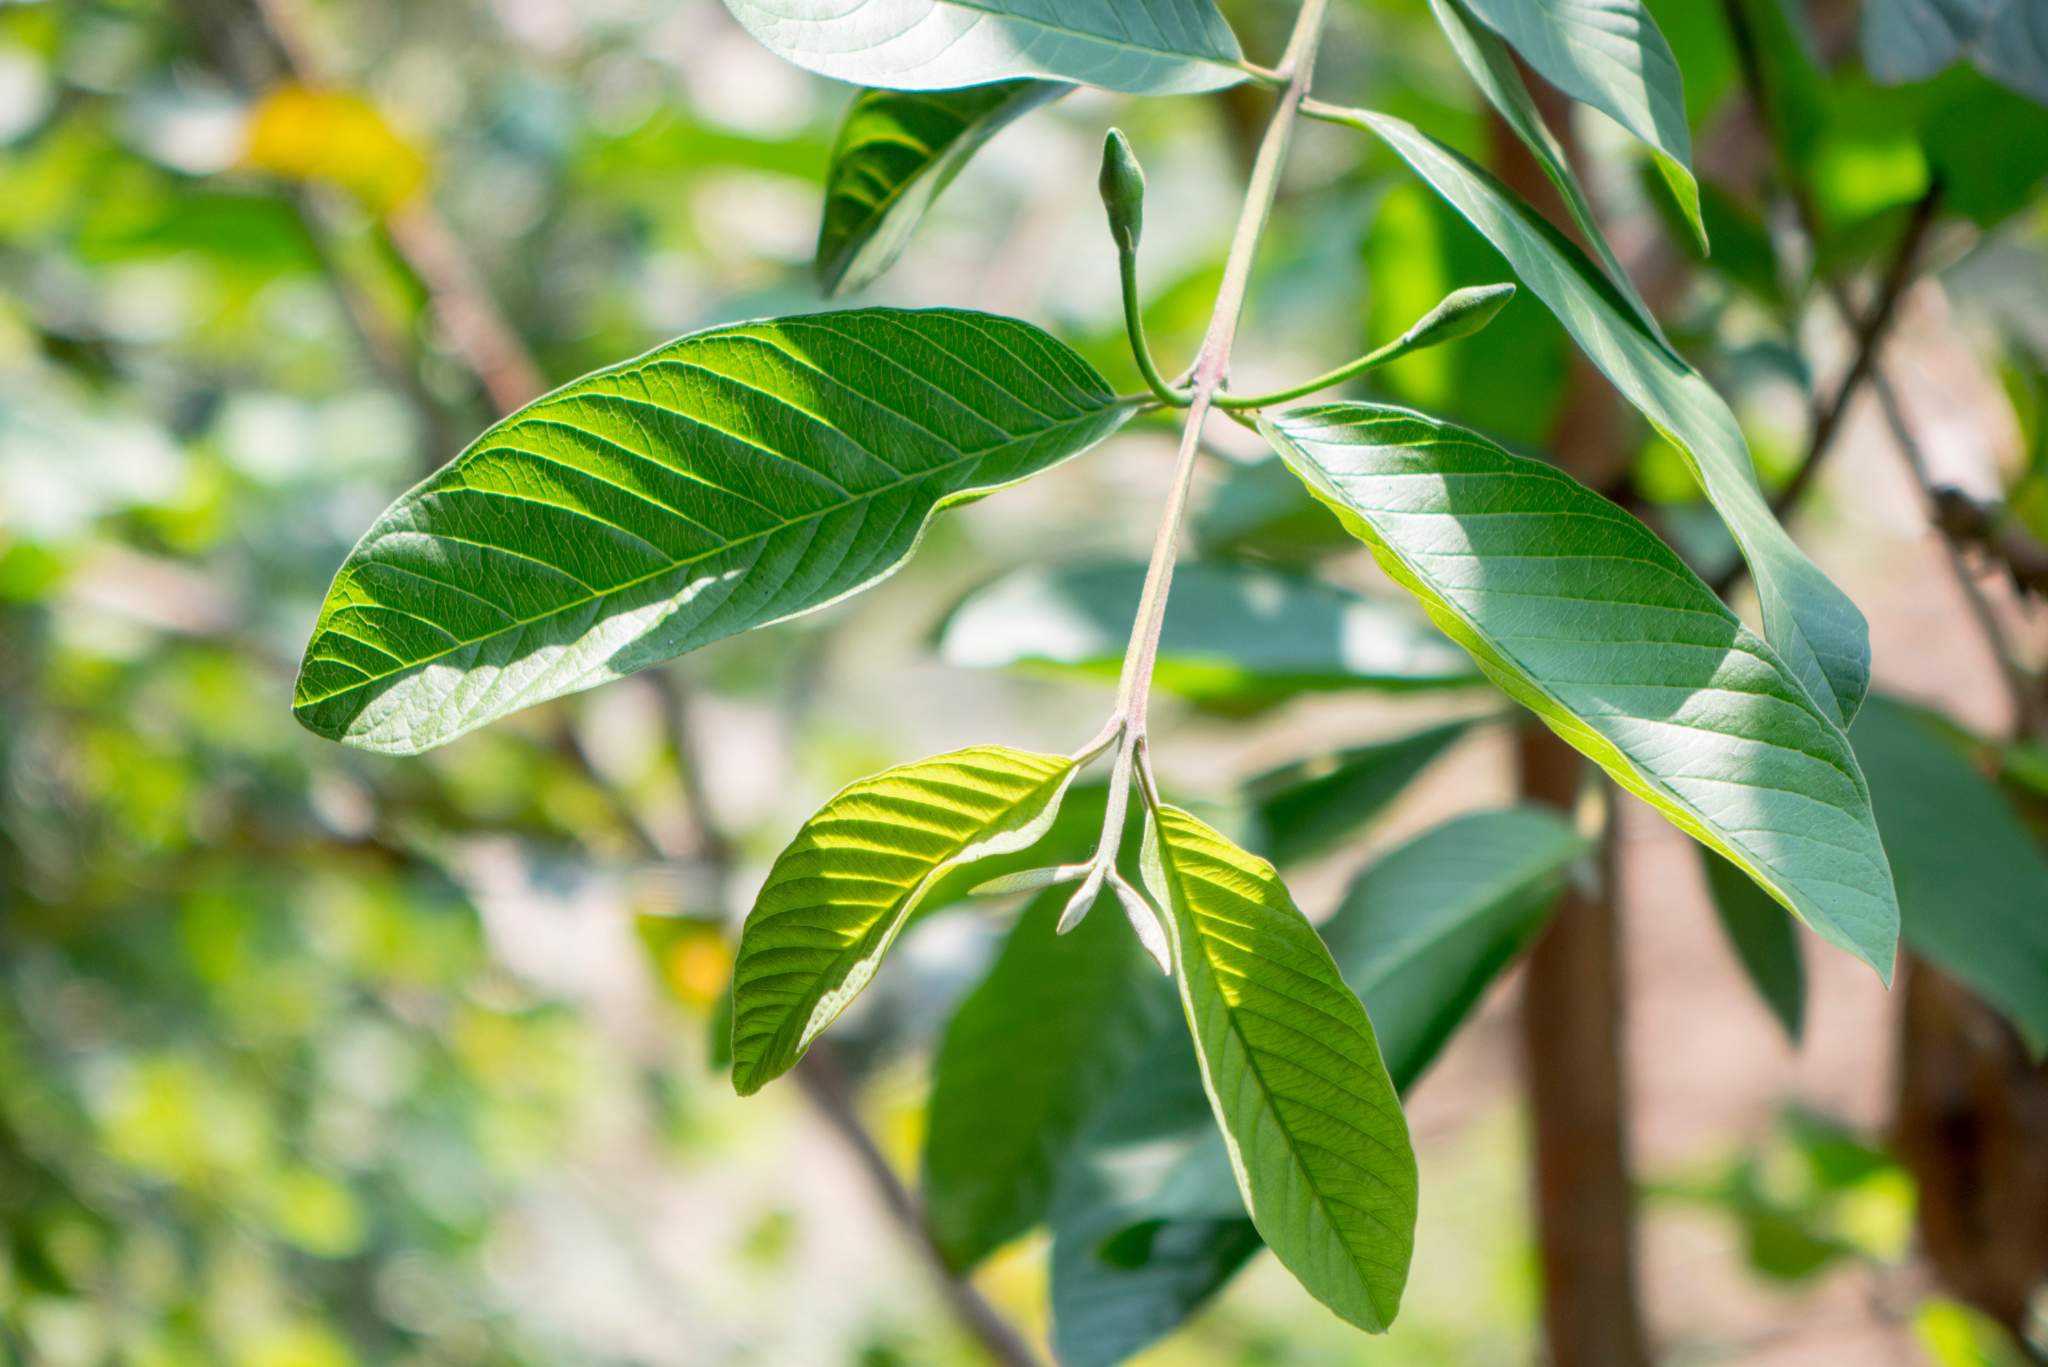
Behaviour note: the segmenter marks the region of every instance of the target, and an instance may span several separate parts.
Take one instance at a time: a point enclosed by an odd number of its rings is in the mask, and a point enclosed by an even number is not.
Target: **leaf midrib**
[[[1126,404],[1113,403],[1030,433],[899,478],[841,501],[728,540],[697,555],[673,561],[657,569],[530,616],[512,619],[502,626],[473,637],[456,638],[456,643],[432,654],[318,696],[300,698],[294,702],[295,710],[316,705],[419,669],[459,651],[573,611],[593,602],[619,594],[713,557],[857,505],[906,486],[1003,452],[1010,447],[1040,440],[1064,430],[1098,420]],[[440,532],[419,532],[432,539],[453,539]],[[320,633],[335,629],[323,621]],[[510,549],[492,546],[493,551]],[[432,490],[422,498],[442,490]]]

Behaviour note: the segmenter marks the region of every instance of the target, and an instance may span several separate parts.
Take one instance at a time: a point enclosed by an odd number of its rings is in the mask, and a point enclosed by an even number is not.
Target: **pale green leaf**
[[[456,460],[394,503],[350,554],[330,589],[303,663],[293,707],[310,730],[364,748],[409,754],[440,744],[511,711],[619,677],[732,634],[822,607],[886,577],[912,552],[932,514],[1047,469],[1110,434],[1130,415],[1096,372],[1064,344],[1025,322],[965,312],[870,309],[721,327],[694,334],[555,391],[490,428]]]
[[[2048,104],[2048,7],[2035,0],[1865,0],[1861,20],[1861,45],[1865,65],[1874,78],[1890,85],[1929,78],[1966,53],[1984,73],[2037,101]]]
[[[1898,930],[1898,906],[1864,780],[1846,738],[1770,645],[1755,636],[1667,546],[1631,515],[1546,463],[1510,454],[1477,434],[1406,411],[1365,404],[1331,404],[1267,417],[1260,426],[1298,474],[1503,689],[1669,820],[1742,868],[1826,939],[1866,961],[1889,982]]]
[[[1703,848],[1699,852],[1716,914],[1751,984],[1793,1044],[1799,1044],[1803,1030],[1806,981],[1796,925],[1784,915],[1781,906],[1731,863]]]
[[[1195,561],[1176,569],[1161,638],[1155,678],[1160,687],[1201,702],[1250,705],[1276,702],[1299,692],[1361,687],[1403,689],[1475,683],[1470,665],[1401,600],[1375,600],[1302,576],[1240,564]],[[1145,576],[1145,565],[1135,561],[1098,561],[1021,569],[973,592],[955,608],[940,631],[940,652],[950,664],[970,668],[1025,667],[1077,673],[1111,682],[1117,678]]]
[[[1494,30],[1479,22],[1459,0],[1430,0],[1431,8],[1458,58],[1488,101],[1524,143],[1555,188],[1585,240],[1591,245],[1608,277],[1628,303],[1642,326],[1667,347],[1661,328],[1611,248],[1587,196],[1560,143],[1544,121],[1504,41]],[[1691,198],[1677,197],[1704,248],[1706,240],[1695,187]]]
[[[1677,359],[1640,325],[1634,310],[1585,254],[1488,173],[1401,120],[1368,111],[1342,111],[1329,115],[1376,133],[1479,229],[1513,266],[1522,283],[1545,301],[1590,358],[1680,451],[1742,550],[1757,586],[1768,638],[1828,717],[1840,724],[1852,716],[1869,686],[1868,629],[1860,612],[1789,537],[1762,495],[1742,432],[1727,405],[1697,372]]]
[[[964,1270],[1045,1218],[1059,1164],[1080,1124],[1121,1081],[1139,1052],[1172,1019],[1171,991],[1120,917],[1087,917],[1066,936],[1054,932],[1070,889],[1056,886],[1034,900],[1019,918],[988,974],[955,1010],[935,1059],[923,1158],[925,1210],[935,1238],[951,1265]]]
[[[1264,853],[1283,866],[1321,853],[1351,836],[1386,809],[1415,776],[1466,734],[1471,722],[1461,719],[1412,734],[1301,760],[1263,772],[1246,782],[1245,795],[1260,821]]]
[[[1698,186],[1691,168],[1691,147],[1680,68],[1667,42],[1640,0],[1462,0],[1488,26],[1508,41],[1540,75],[1563,93],[1602,111],[1647,145],[1704,248],[1707,240],[1700,213]]]
[[[1372,1332],[1386,1329],[1397,1313],[1413,1246],[1418,1177],[1403,1115],[1366,1013],[1273,870],[1182,810],[1162,805],[1148,829],[1143,863],[1148,887],[1166,914],[1180,994],[1208,1093],[1248,1212],[1264,1240],[1302,1285],[1344,1319]]]
[[[1136,94],[1192,93],[1228,87],[1246,78],[1236,37],[1210,0],[912,0],[726,0],[727,6],[756,39],[788,61],[819,74],[862,85],[903,90],[943,89],[1025,77],[1067,81]]]
[[[1967,986],[2014,1023],[2036,1056],[2048,1053],[2048,855],[1999,790],[1944,736],[1934,718],[1891,699],[1874,698],[1851,734],[1869,779],[1877,815],[1898,882],[1903,937],[1908,947]]]
[[[858,290],[882,274],[904,250],[926,211],[981,146],[1016,118],[1072,90],[1065,83],[1027,80],[928,92],[865,90],[854,100],[842,124],[826,179],[824,208],[815,264],[821,282],[830,295]]]
[[[734,968],[733,1079],[741,1095],[751,1094],[795,1064],[809,1044],[861,992],[923,897],[949,868],[986,856],[1022,850],[1048,830],[1076,767],[1072,759],[984,745],[901,765],[850,785],[819,809],[777,859],[745,923]]]
[[[1089,1118],[1062,1172],[1053,1214],[1052,1291],[1055,1345],[1066,1367],[1110,1367],[1178,1326],[1262,1245],[1239,1199],[1227,1152],[1210,1115],[1196,1061],[1184,1030],[1157,1039],[1122,1087]],[[1394,1086],[1405,1093],[1502,970],[1539,929],[1582,842],[1557,816],[1530,808],[1459,817],[1390,853],[1359,877],[1325,931],[1338,969],[1367,1002]]]
[[[1345,979],[1366,1003],[1397,1086],[1404,1089],[1423,1073],[1500,972],[1534,940],[1563,886],[1568,868],[1588,844],[1557,815],[1543,808],[1521,807],[1468,814],[1439,825],[1383,856],[1353,883],[1322,933]]]

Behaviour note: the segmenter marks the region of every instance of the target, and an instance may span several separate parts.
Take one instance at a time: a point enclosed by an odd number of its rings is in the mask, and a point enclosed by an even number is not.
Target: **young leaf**
[[[899,257],[926,211],[981,146],[1016,118],[1067,93],[1073,86],[1057,82],[1024,80],[930,92],[864,90],[853,102],[841,127],[826,178],[825,201],[815,264],[821,284],[833,296],[860,289],[881,275]]]
[[[1726,404],[1698,373],[1678,360],[1642,327],[1633,309],[1577,247],[1486,172],[1401,120],[1368,111],[1346,111],[1329,115],[1377,133],[1510,261],[1523,283],[1545,301],[1592,361],[1687,456],[1690,467],[1744,553],[1759,594],[1768,638],[1828,718],[1841,725],[1853,716],[1869,686],[1868,626],[1852,602],[1813,564],[1780,525],[1761,492],[1741,429]]]
[[[1368,1005],[1396,1086],[1404,1089],[1423,1073],[1501,971],[1533,941],[1548,917],[1571,863],[1585,851],[1587,842],[1554,813],[1534,806],[1467,814],[1433,828],[1380,858],[1353,883],[1322,933],[1345,979]]]
[[[1639,323],[1663,345],[1668,346],[1661,328],[1614,253],[1563,148],[1544,121],[1503,39],[1456,0],[1430,0],[1431,8],[1454,51],[1477,86],[1506,123],[1524,143],[1555,188],[1581,234],[1592,247],[1609,280],[1628,303]]]
[[[1867,773],[1880,825],[1898,880],[1904,939],[1910,948],[1972,989],[2014,1023],[2036,1057],[2048,1055],[2048,856],[2001,793],[1942,735],[1931,717],[1896,701],[1878,697],[1859,720],[1851,735]]]
[[[1553,466],[1508,453],[1479,435],[1401,409],[1335,403],[1269,417],[1260,426],[1295,471],[1506,692],[1682,829],[1737,864],[1816,931],[1890,978],[1898,929],[1898,906],[1865,784],[1846,738],[1770,646],[1756,638],[1648,527]]]
[[[1036,898],[1020,917],[989,973],[955,1011],[935,1060],[923,1159],[925,1207],[934,1236],[953,1268],[966,1269],[1045,1218],[1060,1159],[1083,1120],[1122,1079],[1140,1050],[1170,1019],[1172,1000],[1166,984],[1120,918],[1099,915],[1085,919],[1067,936],[1054,933],[1068,890],[1056,887]]]
[[[1055,1346],[1067,1367],[1110,1367],[1174,1328],[1230,1278],[1261,1244],[1241,1204],[1225,1148],[1210,1117],[1198,1068],[1184,1030],[1163,1035],[1084,1127],[1061,1174],[1053,1215],[1052,1289]],[[1328,927],[1334,960],[1349,985],[1365,994],[1394,1086],[1407,1092],[1498,974],[1538,930],[1582,841],[1553,814],[1524,808],[1459,817],[1389,854],[1361,875]]]
[[[1806,981],[1796,928],[1776,903],[1738,868],[1702,847],[1700,855],[1715,911],[1750,981],[1795,1048],[1802,1037]]]
[[[302,666],[293,708],[316,733],[367,749],[414,754],[538,701],[606,682],[735,633],[822,607],[886,577],[913,551],[931,515],[1047,469],[1109,435],[1132,411],[1075,352],[1029,323],[971,312],[870,309],[710,328],[564,387],[508,417],[386,511],[351,553],[330,588]]]
[[[1463,685],[1477,681],[1467,661],[1445,644],[1404,602],[1375,600],[1305,577],[1240,564],[1196,562],[1178,568],[1161,638],[1156,678],[1158,685],[1193,700],[1219,705],[1253,706],[1274,703],[1300,692],[1352,688],[1406,689]],[[1146,571],[1142,562],[1099,561],[1020,569],[972,593],[951,611],[940,633],[940,649],[947,662],[969,668],[1028,666],[1115,680]]]
[[[1397,1313],[1413,1247],[1418,1175],[1403,1115],[1366,1013],[1342,979],[1318,935],[1294,905],[1272,868],[1183,811],[1165,805],[1148,828],[1143,865],[1148,886],[1167,917],[1181,999],[1210,1098],[1243,1200],[1262,1237],[1305,1288],[1346,1320],[1374,1333],[1388,1328]]]
[[[902,90],[946,89],[1028,76],[1079,83],[1135,94],[1193,93],[1224,88],[1246,79],[1237,40],[1211,0],[1148,0],[1136,5],[1120,0],[861,0],[726,0],[727,7],[758,41],[786,60],[819,74],[862,85]]]
[[[1466,734],[1472,722],[1459,720],[1412,734],[1287,764],[1253,777],[1245,786],[1246,797],[1257,814],[1264,837],[1261,849],[1282,866],[1319,854],[1346,839],[1381,813],[1415,776]]]
[[[1670,47],[1640,0],[1463,0],[1483,22],[1507,40],[1539,74],[1565,94],[1601,110],[1646,144],[1705,248],[1697,185],[1690,164],[1691,148],[1680,69]]]
[[[1071,759],[985,745],[901,765],[852,784],[826,803],[775,861],[744,927],[734,969],[733,1079],[737,1092],[747,1096],[794,1066],[809,1044],[860,993],[923,897],[947,869],[982,857],[1020,850],[1037,841],[1051,825],[1076,765]]]

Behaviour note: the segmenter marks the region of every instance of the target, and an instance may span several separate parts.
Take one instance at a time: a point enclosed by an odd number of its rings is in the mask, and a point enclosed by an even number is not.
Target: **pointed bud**
[[[1141,234],[1145,185],[1144,175],[1127,138],[1119,129],[1111,128],[1105,139],[1099,185],[1113,236],[1122,251],[1135,251]]]
[[[1401,339],[1404,352],[1435,346],[1474,334],[1486,327],[1514,296],[1517,287],[1511,282],[1460,288],[1451,293],[1408,329]]]
[[[1086,878],[1066,905],[1056,925],[1056,934],[1068,934],[1086,915],[1100,894],[1107,870],[1105,865],[1098,863],[1091,866]]]

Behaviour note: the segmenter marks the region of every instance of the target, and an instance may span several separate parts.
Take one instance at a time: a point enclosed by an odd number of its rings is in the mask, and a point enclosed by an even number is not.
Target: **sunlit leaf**
[[[1246,785],[1246,797],[1259,818],[1264,837],[1262,850],[1281,866],[1319,854],[1352,835],[1386,809],[1416,775],[1465,735],[1471,722],[1460,720],[1394,739],[1349,748],[1274,768],[1252,778]]]
[[[1360,687],[1403,689],[1465,684],[1476,680],[1468,662],[1399,601],[1374,600],[1307,577],[1232,563],[1194,562],[1176,568],[1155,670],[1158,685],[1197,701],[1251,705],[1274,702],[1299,692]],[[1068,671],[1115,682],[1146,574],[1142,562],[1101,561],[1021,569],[973,592],[950,615],[941,631],[940,648],[948,663],[971,668],[1022,666]]]
[[[1404,1089],[1423,1073],[1500,972],[1532,942],[1548,917],[1570,864],[1584,852],[1587,842],[1555,814],[1543,808],[1524,807],[1468,814],[1439,825],[1383,856],[1354,882],[1322,932],[1345,979],[1367,1005],[1396,1085]]]
[[[1227,87],[1245,79],[1237,40],[1211,0],[1150,0],[1134,5],[1115,0],[808,0],[726,0],[727,6],[756,39],[789,62],[826,76],[867,86],[904,90],[942,89],[1027,77],[1075,82],[1136,94],[1190,93]]]
[[[1795,1047],[1802,1037],[1806,984],[1796,926],[1784,915],[1780,906],[1739,869],[1702,847],[1700,855],[1716,914],[1750,982]]]
[[[1071,759],[989,746],[955,751],[891,769],[848,786],[815,814],[776,860],[744,926],[733,978],[733,1079],[741,1095],[750,1094],[794,1065],[810,1043],[863,989],[922,897],[948,868],[988,855],[1022,850],[1048,830],[1076,766]]]
[[[1260,1235],[1304,1287],[1343,1318],[1372,1332],[1388,1328],[1397,1313],[1413,1245],[1418,1180],[1406,1124],[1367,1015],[1271,867],[1178,808],[1161,807],[1148,831],[1144,862],[1147,885],[1166,914],[1183,1008],[1241,1194]]]
[[[1869,778],[1873,802],[1898,883],[1903,938],[1910,948],[1961,982],[2013,1022],[2036,1055],[2048,1053],[2048,856],[1998,789],[1942,734],[1933,718],[1894,700],[1876,697],[1851,734]]]
[[[1141,1048],[1171,1020],[1172,993],[1121,918],[1099,915],[1086,918],[1066,936],[1054,930],[1071,889],[1057,886],[1035,899],[1019,919],[989,973],[956,1009],[935,1059],[923,1160],[925,1209],[937,1242],[955,1268],[969,1268],[995,1249],[1045,1218],[1060,1160],[1079,1125],[1122,1079]]]
[[[1669,820],[1738,865],[1826,939],[1864,960],[1889,982],[1898,930],[1898,906],[1863,777],[1843,733],[1817,706],[1775,650],[1753,635],[1648,527],[1553,466],[1508,453],[1479,435],[1396,408],[1334,403],[1267,417],[1260,426],[1305,482],[1504,690]]]
[[[1053,1215],[1052,1289],[1055,1345],[1067,1367],[1109,1367],[1175,1328],[1229,1279],[1262,1244],[1242,1205],[1225,1146],[1215,1129],[1191,1046],[1182,1030],[1161,1036],[1085,1126],[1062,1173]],[[1550,813],[1516,809],[1460,817],[1391,852],[1359,877],[1325,930],[1339,971],[1367,1002],[1394,1086],[1406,1092],[1502,970],[1538,930],[1582,841]]]
[[[1691,167],[1691,147],[1680,68],[1667,42],[1640,0],[1436,0],[1440,3],[1462,3],[1513,46],[1533,69],[1562,92],[1605,113],[1647,145],[1703,246],[1707,240],[1700,214],[1697,185]]]
[[[859,290],[886,271],[905,248],[926,211],[979,148],[1010,122],[1071,90],[1065,83],[1027,80],[928,92],[864,90],[847,111],[827,174],[823,218],[816,254],[816,270],[828,294]]]
[[[1038,473],[1102,439],[1129,416],[1098,374],[1061,342],[1025,322],[969,312],[869,309],[711,328],[561,388],[490,428],[456,460],[387,509],[348,557],[330,589],[303,664],[293,707],[310,730],[363,748],[411,754],[442,743],[514,710],[622,676],[732,634],[822,607],[886,577],[913,551],[931,514]]]
[[[1768,638],[1828,718],[1840,724],[1855,714],[1870,680],[1868,631],[1861,613],[1788,536],[1761,492],[1742,432],[1727,405],[1696,371],[1683,364],[1642,328],[1631,307],[1580,250],[1488,173],[1400,119],[1356,109],[1331,116],[1376,133],[1476,226],[1510,262],[1523,284],[1546,302],[1593,362],[1688,458],[1689,465],[1743,551],[1759,593]]]

